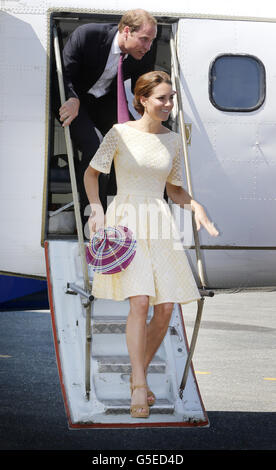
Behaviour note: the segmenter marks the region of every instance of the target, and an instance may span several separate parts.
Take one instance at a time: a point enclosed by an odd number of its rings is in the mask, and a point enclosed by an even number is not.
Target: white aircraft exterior
[[[199,234],[206,271],[209,286],[221,288],[275,286],[275,199],[275,161],[276,157],[275,122],[276,67],[273,52],[276,33],[276,6],[271,2],[173,1],[166,5],[154,0],[148,2],[141,0],[136,6],[147,9],[159,17],[175,18],[178,26],[178,49],[185,121],[191,125],[191,143],[189,150],[192,184],[195,197],[205,205],[211,218],[220,232],[220,237],[214,240],[203,231]],[[0,189],[1,219],[0,272],[42,277],[46,276],[44,250],[46,209],[47,167],[49,136],[49,64],[51,32],[50,16],[55,12],[89,13],[96,15],[112,13],[120,15],[130,7],[128,1],[53,1],[47,0],[13,1],[1,0],[0,5],[0,142],[1,160]],[[217,109],[210,101],[208,92],[210,67],[215,58],[222,54],[247,54],[257,57],[265,66],[265,98],[261,107],[251,112],[227,112]]]
[[[51,116],[51,88],[54,56],[53,47],[54,26],[58,23],[65,36],[81,22],[99,21],[114,22],[129,8],[143,8],[153,13],[162,29],[156,63],[157,68],[171,68],[177,84],[178,73],[181,101],[188,139],[184,144],[188,165],[183,163],[183,171],[196,199],[203,204],[220,233],[215,239],[202,230],[199,234],[200,253],[207,288],[216,290],[275,289],[276,283],[275,205],[276,201],[276,125],[275,114],[276,92],[276,65],[274,52],[276,41],[276,5],[269,1],[190,1],[174,0],[167,2],[138,0],[137,4],[121,0],[92,1],[84,0],[0,0],[0,203],[1,207],[0,272],[11,275],[20,275],[43,279],[48,275],[49,292],[58,365],[68,419],[72,427],[109,426],[131,426],[124,401],[118,402],[123,388],[127,398],[128,386],[126,351],[121,335],[127,308],[125,304],[118,315],[118,307],[111,302],[96,302],[92,325],[94,329],[91,362],[96,372],[85,374],[79,365],[84,363],[85,350],[89,368],[90,336],[84,337],[87,308],[78,296],[67,295],[65,287],[69,283],[81,284],[82,280],[77,243],[58,224],[59,206],[70,204],[72,196],[52,188],[50,160],[53,155],[66,153],[63,130]],[[160,351],[160,357],[152,367],[152,383],[159,391],[156,411],[145,425],[179,425],[194,422],[205,426],[208,422],[192,369],[189,374],[183,400],[178,395],[182,364],[188,352],[181,311],[176,307],[168,335]],[[194,272],[198,277],[198,268],[189,216],[184,210],[185,228],[183,242]],[[171,31],[176,43],[177,62],[171,61],[170,37]],[[179,130],[180,107],[176,107],[173,126]],[[72,222],[70,213],[63,212],[62,222]],[[167,374],[166,388],[160,377],[162,371]],[[111,385],[107,389],[102,386],[109,381]],[[103,345],[108,345],[109,351],[103,351]],[[110,314],[103,322],[107,310]]]

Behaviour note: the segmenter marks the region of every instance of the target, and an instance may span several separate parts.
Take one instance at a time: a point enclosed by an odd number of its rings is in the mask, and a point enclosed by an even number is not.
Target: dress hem
[[[182,305],[190,303],[196,301],[200,300],[200,294],[199,297],[195,297],[190,299],[182,300],[184,301],[176,300],[161,300],[157,302],[155,302],[149,301],[149,306],[153,306],[165,303],[181,304]],[[142,293],[140,294],[136,294],[131,296],[119,298],[115,298],[110,296],[104,296],[98,297],[94,294],[93,294],[96,299],[112,300],[120,302],[120,301],[124,301],[129,299],[129,297],[133,297],[141,295],[150,297],[152,296],[146,293]]]

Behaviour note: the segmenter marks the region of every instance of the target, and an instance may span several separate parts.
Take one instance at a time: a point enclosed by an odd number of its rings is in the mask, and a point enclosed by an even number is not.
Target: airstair
[[[156,396],[156,402],[150,409],[150,417],[145,419],[135,419],[130,417],[130,389],[129,384],[130,364],[125,337],[126,320],[129,309],[128,301],[119,302],[110,300],[94,299],[84,295],[81,262],[78,243],[74,241],[66,241],[50,240],[45,246],[50,303],[56,353],[62,391],[69,424],[73,428],[93,427],[202,426],[208,426],[208,419],[200,395],[192,365],[190,366],[184,390],[180,394],[180,387],[189,350],[181,307],[176,303],[167,334],[149,367],[148,374],[148,383]],[[91,310],[91,336],[86,336],[87,308]],[[86,356],[87,343],[91,343],[89,357]],[[89,272],[89,281],[93,283],[93,272]],[[153,313],[149,310],[149,320]]]
[[[156,402],[150,409],[150,416],[146,418],[131,418],[129,411],[130,407],[130,365],[125,336],[126,319],[129,311],[128,300],[121,302],[93,298],[91,291],[93,280],[93,270],[86,264],[85,249],[74,168],[72,144],[68,127],[64,129],[67,149],[78,240],[49,240],[45,242],[45,251],[49,297],[57,362],[61,385],[68,420],[70,428],[108,427],[191,426],[208,426],[208,418],[201,399],[192,363],[192,359],[199,329],[205,296],[213,294],[206,290],[196,229],[193,221],[195,243],[201,289],[201,299],[197,301],[197,310],[195,323],[190,345],[188,343],[181,306],[175,304],[168,331],[148,370],[148,384],[156,396]],[[65,101],[61,61],[57,31],[54,26],[54,44],[61,101]],[[179,110],[180,126],[186,159],[186,173],[189,178],[185,124],[180,106]],[[173,69],[177,72],[177,63],[173,35],[171,45]],[[177,88],[179,88],[177,73],[174,73]],[[192,195],[191,183],[188,177],[189,191]],[[148,321],[153,313],[150,308]]]

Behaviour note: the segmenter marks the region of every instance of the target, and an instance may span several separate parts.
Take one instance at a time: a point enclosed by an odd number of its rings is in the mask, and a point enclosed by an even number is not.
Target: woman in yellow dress
[[[143,75],[137,80],[134,95],[134,107],[142,117],[138,120],[114,125],[104,138],[85,173],[84,179],[86,191],[91,207],[89,222],[91,236],[103,226],[125,225],[132,231],[137,241],[136,253],[131,263],[124,271],[109,275],[95,273],[92,292],[95,297],[119,300],[129,299],[130,307],[126,329],[126,339],[132,369],[131,382],[131,417],[148,417],[150,405],[154,404],[155,396],[148,388],[146,378],[148,366],[166,334],[172,313],[174,303],[185,303],[197,300],[200,296],[184,250],[177,241],[177,230],[168,205],[163,197],[165,186],[168,196],[174,203],[193,211],[198,231],[202,225],[213,236],[217,236],[218,232],[208,218],[202,206],[192,198],[183,188],[180,136],[161,124],[167,120],[172,109],[174,92],[170,78],[165,72],[155,71]],[[109,206],[105,215],[99,199],[98,178],[100,172],[109,173],[113,159],[115,168],[117,184],[117,194]],[[149,324],[146,323],[149,305],[154,305],[154,314]]]

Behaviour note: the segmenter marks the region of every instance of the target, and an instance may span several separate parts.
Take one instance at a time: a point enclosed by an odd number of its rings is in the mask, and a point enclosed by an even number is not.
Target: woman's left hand
[[[194,214],[196,225],[197,230],[201,230],[200,229],[202,225],[208,232],[211,236],[215,236],[215,237],[219,235],[219,233],[212,222],[209,220],[206,214],[204,209],[201,205],[194,201],[192,201],[191,204],[192,209],[194,212]]]

